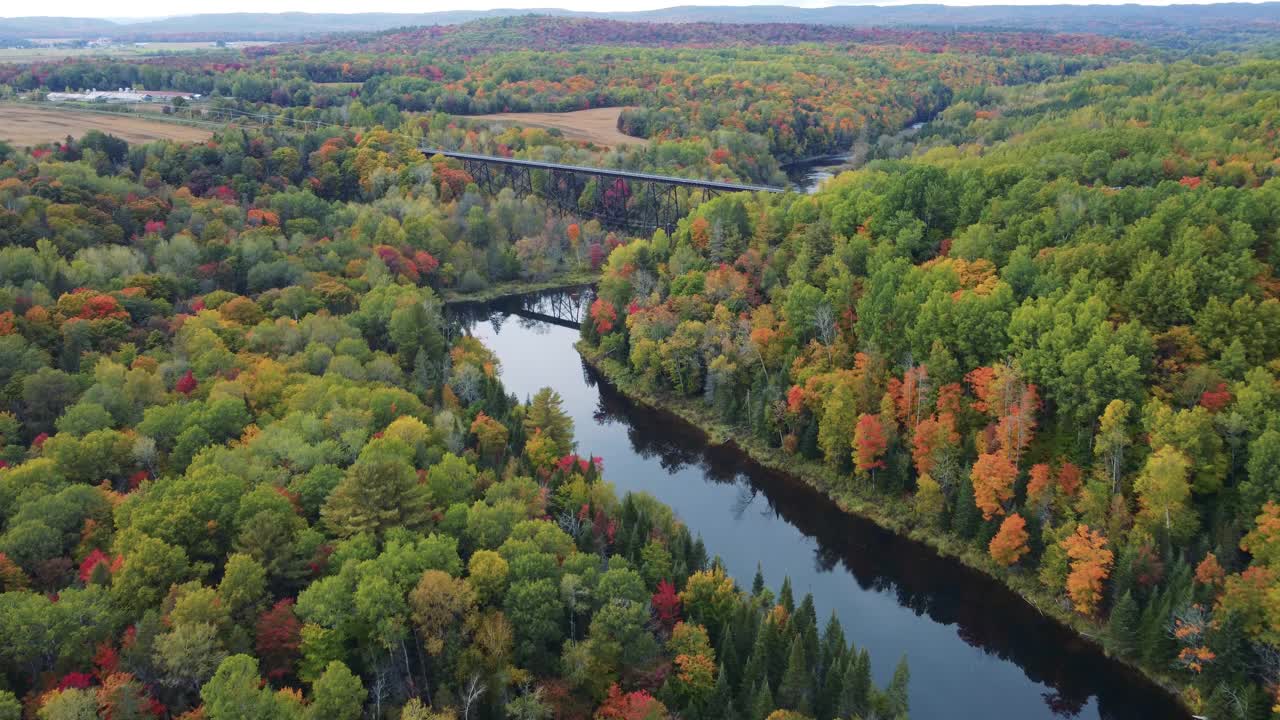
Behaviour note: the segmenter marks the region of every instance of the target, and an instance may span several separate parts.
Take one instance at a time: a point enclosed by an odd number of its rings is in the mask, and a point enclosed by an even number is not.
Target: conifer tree
[[[768,674],[768,642],[764,628],[760,628],[757,632],[754,644],[738,683],[741,707],[750,710],[754,708],[754,700],[760,684],[767,682]]]
[[[786,609],[789,615],[794,614],[796,607],[794,601],[791,583],[789,576],[786,576],[780,589],[778,603]]]
[[[732,623],[726,623],[721,636],[717,653],[721,663],[720,668],[720,680],[729,682],[730,687],[736,687],[736,681],[739,677],[742,670],[737,652],[736,643],[732,630]]]
[[[961,538],[972,539],[978,531],[981,517],[981,512],[973,500],[973,488],[968,473],[961,473],[958,488],[955,496],[954,511],[951,527]]]
[[[787,636],[780,623],[766,620],[761,630],[767,654],[767,675],[771,687],[775,687],[780,683],[788,661],[789,644]]]
[[[903,655],[896,667],[892,679],[881,696],[884,703],[883,711],[881,714],[885,717],[906,720],[909,710],[909,698],[908,689],[910,674],[906,656]]]
[[[864,649],[856,653],[850,652],[847,657],[846,670],[836,716],[842,718],[862,716],[868,708],[872,685],[869,653]]]
[[[833,610],[822,633],[819,666],[819,670],[823,677],[835,668],[838,663],[843,661],[843,657],[846,650],[846,641],[840,621]]]
[[[1134,653],[1138,648],[1141,628],[1138,604],[1134,599],[1131,592],[1126,591],[1117,602],[1112,610],[1108,626],[1108,634],[1118,652],[1128,655]]]
[[[1167,626],[1171,612],[1168,592],[1161,591],[1153,595],[1141,615],[1140,653],[1142,661],[1151,667],[1167,667],[1175,652],[1175,648],[1167,630]]]
[[[706,704],[707,716],[725,720],[738,720],[739,716],[734,699],[733,692],[726,667],[722,662],[717,673],[717,682]]]
[[[777,701],[781,706],[808,715],[812,714],[813,682],[809,664],[806,660],[803,639],[798,633],[794,637],[790,647],[788,664],[779,686]]]
[[[828,718],[833,717],[843,683],[847,647],[842,627],[833,610],[822,634],[820,652],[817,668],[817,684],[815,696],[815,715],[820,718]]]
[[[765,720],[776,708],[769,683],[765,680],[755,691],[749,716],[749,720]]]

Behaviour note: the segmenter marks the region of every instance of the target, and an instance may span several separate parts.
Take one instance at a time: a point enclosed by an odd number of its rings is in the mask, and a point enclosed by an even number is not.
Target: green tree
[[[333,533],[339,537],[350,537],[364,532],[379,537],[394,526],[419,527],[426,519],[427,495],[424,488],[418,484],[416,474],[409,463],[391,458],[357,462],[333,491],[321,510],[322,518]]]
[[[0,720],[21,720],[22,712],[22,707],[16,696],[12,692],[5,690],[0,690]]]
[[[765,720],[776,708],[768,681],[764,680],[759,685],[754,693],[749,717],[753,720]]]
[[[358,720],[362,715],[362,708],[368,694],[359,677],[353,675],[344,663],[335,660],[329,663],[325,671],[312,685],[312,701],[307,710],[308,717],[318,720]]]
[[[558,457],[572,452],[574,445],[572,421],[562,408],[562,399],[558,393],[549,388],[543,388],[536,393],[528,405],[524,421],[524,428],[527,436],[531,436],[538,430],[553,443]]]
[[[561,626],[563,614],[558,588],[551,580],[542,579],[511,584],[505,599],[504,611],[516,631],[517,643],[517,658],[521,664],[536,663],[545,659],[548,647],[558,642],[562,634]]]
[[[778,690],[778,702],[784,707],[805,714],[813,714],[813,678],[801,636],[797,634],[792,641],[788,657],[788,663]]]
[[[1119,652],[1126,655],[1131,655],[1138,650],[1140,638],[1140,613],[1137,602],[1128,590],[1120,598],[1112,609],[1108,624],[1108,635]]]
[[[282,717],[280,701],[267,687],[263,687],[258,672],[258,661],[250,656],[241,654],[228,657],[219,664],[215,673],[203,687],[200,694],[204,704],[205,716],[211,720],[271,720]]]

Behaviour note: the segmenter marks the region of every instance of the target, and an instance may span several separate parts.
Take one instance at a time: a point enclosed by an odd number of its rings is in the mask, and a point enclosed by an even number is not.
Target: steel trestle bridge
[[[459,160],[479,187],[492,194],[502,186],[510,187],[518,196],[539,195],[561,212],[593,216],[606,226],[642,231],[651,231],[661,228],[670,234],[698,196],[703,201],[727,192],[785,192],[784,188],[688,178],[622,170],[501,157],[423,147],[422,152],[429,156],[438,155]],[[593,181],[596,187],[590,196],[584,195]],[[681,188],[685,189],[682,209]]]

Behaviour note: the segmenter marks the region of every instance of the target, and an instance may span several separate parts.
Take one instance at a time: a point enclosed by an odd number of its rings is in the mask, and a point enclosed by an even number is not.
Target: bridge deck
[[[437,154],[462,160],[467,160],[541,169],[591,174],[609,177],[616,177],[727,192],[752,191],[775,193],[783,193],[787,189],[772,186],[745,184],[703,180],[623,170],[573,165],[509,158],[431,148],[421,148],[428,156]]]

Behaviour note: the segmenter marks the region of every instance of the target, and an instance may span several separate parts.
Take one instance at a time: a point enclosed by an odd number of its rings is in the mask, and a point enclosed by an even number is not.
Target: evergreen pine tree
[[[739,667],[749,657],[756,640],[760,625],[759,616],[755,607],[748,603],[739,603],[733,616],[734,638],[736,645],[736,651]],[[740,679],[740,674],[735,674],[734,681]],[[735,683],[735,689],[739,685]]]
[[[823,631],[821,639],[821,654],[819,664],[820,671],[824,676],[836,667],[836,663],[842,663],[844,654],[846,650],[846,640],[841,623],[833,610]]]
[[[726,720],[736,720],[740,717],[737,711],[732,689],[725,666],[721,664],[717,676],[717,682],[706,703],[706,716]]]
[[[818,444],[818,426],[817,422],[811,420],[805,424],[800,436],[799,451],[805,458],[817,460],[822,457],[821,451]]]
[[[1176,652],[1176,645],[1168,631],[1168,624],[1171,613],[1168,594],[1162,591],[1153,595],[1149,603],[1142,613],[1140,621],[1141,627],[1140,649],[1142,662],[1153,668],[1165,668],[1171,663]]]
[[[646,539],[641,534],[640,522],[632,524],[625,536],[625,540],[621,548],[619,548],[619,554],[629,560],[634,564],[638,558],[640,548],[642,548]]]
[[[754,708],[754,701],[759,685],[767,682],[769,657],[766,634],[762,627],[756,631],[756,637],[750,654],[738,682],[738,687],[740,695],[740,706],[749,710]]]
[[[780,682],[788,661],[789,640],[780,624],[766,620],[761,630],[767,654],[767,676],[771,687],[777,686]]]
[[[869,653],[864,649],[857,653],[849,652],[842,688],[837,707],[836,717],[845,718],[864,715],[868,708],[872,686]]]
[[[847,667],[846,656],[842,653],[835,658],[831,667],[826,670],[816,694],[815,705],[815,717],[819,720],[831,720],[836,717],[844,687],[845,675]]]
[[[820,653],[817,670],[817,689],[815,697],[815,716],[821,720],[828,720],[834,716],[843,682],[845,667],[846,642],[841,624],[833,611],[822,634]]]
[[[415,388],[418,392],[423,394],[435,387],[438,374],[430,361],[424,348],[419,347],[414,358],[413,377]]]
[[[686,558],[686,566],[690,574],[707,569],[708,556],[704,544],[700,534],[689,547],[689,552]]]
[[[895,669],[892,679],[882,695],[885,702],[885,716],[889,718],[907,718],[909,711],[909,696],[908,689],[910,674],[907,658],[903,655]]]
[[[765,720],[776,709],[769,684],[766,680],[758,688],[755,693],[751,706],[751,711],[749,715],[750,720]]]
[[[737,682],[742,670],[732,629],[732,623],[726,623],[721,636],[717,653],[721,662],[720,671],[721,679],[727,682],[732,689],[737,687]]]
[[[816,610],[814,606],[814,602],[811,594],[807,593],[794,613],[794,619],[802,625],[813,626],[816,635]]]
[[[1214,653],[1214,661],[1205,665],[1204,676],[1208,682],[1223,682],[1233,686],[1244,686],[1249,684],[1248,673],[1253,660],[1242,620],[1238,613],[1230,612],[1219,612],[1214,626],[1210,629],[1206,644],[1209,650]]]
[[[753,597],[759,597],[765,588],[765,582],[763,577],[761,565],[758,562],[756,572],[753,580],[751,593]]]
[[[1131,593],[1126,591],[1115,604],[1110,617],[1108,627],[1108,634],[1115,648],[1121,653],[1130,657],[1134,656],[1138,648],[1141,631],[1141,618],[1139,608]]]
[[[805,715],[812,715],[813,680],[805,654],[802,635],[797,634],[792,641],[789,654],[788,664],[780,683],[777,700],[782,707],[793,710]]]
[[[1124,544],[1119,550],[1111,576],[1109,587],[1113,604],[1118,604],[1124,594],[1134,589],[1133,574],[1134,544],[1132,541]],[[1132,598],[1137,602],[1141,596],[1141,588],[1138,588],[1139,593]]]
[[[806,663],[811,668],[815,668],[819,665],[820,653],[820,647],[816,619],[816,612],[811,595],[807,593],[797,612],[796,632],[802,638],[804,646]]]
[[[973,490],[968,471],[961,473],[960,481],[955,498],[952,528],[955,533],[965,539],[972,539],[978,530],[981,519],[981,512],[977,507],[974,500]]]
[[[778,604],[782,605],[787,611],[789,616],[794,613],[796,608],[794,601],[790,578],[785,576],[779,594]]]
[[[683,556],[675,556],[672,565],[672,574],[676,581],[676,586],[678,591],[683,591],[684,587],[691,572],[687,567],[686,562]]]

